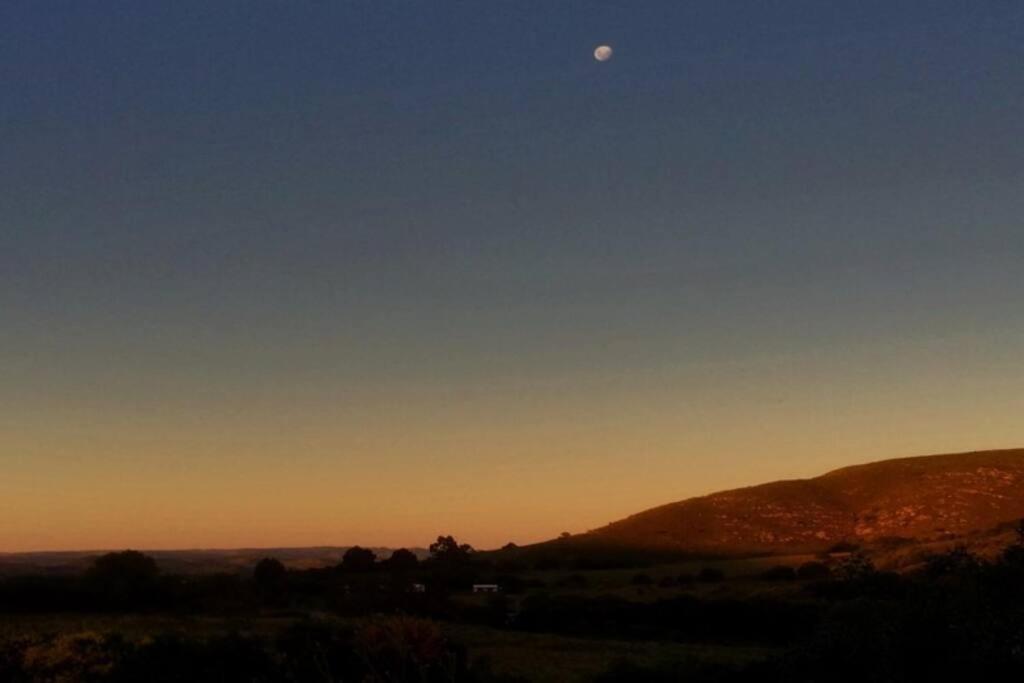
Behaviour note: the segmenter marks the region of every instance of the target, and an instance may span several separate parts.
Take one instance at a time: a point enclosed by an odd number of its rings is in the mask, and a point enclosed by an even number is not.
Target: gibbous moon
[[[597,61],[602,62],[608,61],[613,56],[613,51],[611,47],[607,45],[601,45],[594,50],[594,57]]]

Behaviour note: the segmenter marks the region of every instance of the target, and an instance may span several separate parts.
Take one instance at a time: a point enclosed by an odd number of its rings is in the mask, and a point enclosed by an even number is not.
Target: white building
[[[471,590],[475,593],[496,593],[500,590],[498,584],[474,584]]]

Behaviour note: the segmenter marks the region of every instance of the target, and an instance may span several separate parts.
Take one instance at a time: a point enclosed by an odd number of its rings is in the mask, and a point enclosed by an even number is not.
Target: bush
[[[277,680],[274,663],[260,640],[232,634],[203,641],[187,639],[175,635],[161,636],[130,651],[114,670],[110,680],[119,683],[142,681],[155,683],[188,681],[198,683],[217,683],[233,681],[259,683]]]
[[[963,575],[977,572],[981,566],[981,561],[963,546],[957,546],[949,551],[938,555],[934,555],[926,559],[925,573],[932,578],[936,578],[953,575]]]
[[[113,669],[124,645],[119,638],[88,632],[51,636],[9,644],[5,654],[0,654],[0,673],[4,673],[3,681],[52,681],[56,683],[71,683],[77,681],[100,680]]]
[[[838,565],[836,572],[837,577],[845,581],[862,581],[869,578],[877,572],[875,565],[867,555],[859,551],[853,553]]]
[[[287,570],[281,562],[273,558],[264,558],[257,563],[254,568],[253,575],[255,582],[263,589],[275,589],[280,587],[284,582],[287,574]]]
[[[381,681],[444,681],[455,680],[459,671],[465,668],[465,657],[463,652],[451,648],[443,636],[438,625],[432,622],[408,617],[385,617],[369,622],[356,632],[354,640],[355,649],[369,670],[368,680]]]
[[[759,576],[760,579],[768,581],[789,581],[797,579],[796,572],[792,567],[783,565],[775,566],[763,571]]]
[[[635,574],[631,580],[631,584],[635,586],[647,586],[651,585],[655,582],[650,575],[644,574]]]
[[[796,571],[796,575],[798,579],[807,581],[820,580],[824,580],[830,578],[832,573],[828,566],[822,562],[810,561],[801,565]]]
[[[589,583],[588,579],[583,574],[571,574],[560,579],[553,584],[559,588],[585,588]]]
[[[443,638],[439,627],[434,622],[404,617],[388,617],[367,622],[354,631],[316,622],[302,622],[286,629],[275,641],[235,634],[200,638],[171,634],[158,635],[134,643],[115,636],[84,633],[0,641],[0,681],[6,683],[264,683],[331,681],[362,681],[377,683],[458,683],[470,680],[464,650]]]
[[[700,570],[696,577],[698,581],[708,583],[714,583],[719,582],[725,579],[725,573],[721,569],[709,567],[705,567]]]
[[[157,594],[159,570],[153,558],[137,551],[127,550],[125,551],[108,553],[96,559],[93,565],[87,573],[86,579],[99,596],[104,609],[134,610],[151,608],[160,599]]]
[[[376,555],[372,550],[366,549],[359,546],[353,546],[344,553],[341,564],[341,570],[348,572],[368,572],[374,570],[376,566]]]

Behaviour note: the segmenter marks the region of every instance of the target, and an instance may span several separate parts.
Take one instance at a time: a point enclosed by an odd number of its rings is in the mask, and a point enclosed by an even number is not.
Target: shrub
[[[583,588],[587,586],[589,582],[585,576],[577,573],[566,576],[558,580],[554,585],[560,588]]]
[[[276,559],[272,558],[264,558],[255,565],[253,575],[255,581],[261,588],[270,589],[279,587],[284,581],[287,573],[286,569],[282,563]]]
[[[759,578],[768,581],[788,581],[797,579],[796,571],[792,567],[783,565],[778,565],[765,570],[761,573]]]
[[[945,553],[931,556],[926,559],[925,571],[930,577],[935,578],[952,575],[961,575],[976,572],[981,566],[980,560],[961,545],[956,547]]]
[[[801,580],[822,580],[830,578],[832,573],[828,566],[822,562],[810,561],[801,565],[796,571],[797,578]]]
[[[845,581],[860,581],[869,578],[877,572],[875,565],[867,555],[859,551],[853,553],[837,566],[836,574],[839,578]]]
[[[655,582],[649,575],[645,574],[635,574],[631,580],[631,584],[637,586],[644,586],[651,585]]]
[[[709,583],[714,583],[719,582],[725,579],[725,573],[721,569],[710,567],[705,567],[700,570],[696,577],[698,581]]]
[[[464,665],[464,655],[450,648],[437,623],[409,617],[382,617],[369,622],[356,632],[354,640],[355,649],[369,670],[369,681],[453,680]]]

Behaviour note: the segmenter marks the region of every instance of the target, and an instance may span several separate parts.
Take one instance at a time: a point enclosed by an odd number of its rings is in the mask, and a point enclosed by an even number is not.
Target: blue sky
[[[0,10],[0,403],[0,455],[17,475],[0,486],[25,519],[0,547],[285,542],[308,529],[309,541],[411,542],[434,523],[487,543],[580,530],[640,508],[727,485],[811,474],[856,460],[1020,442],[1020,350],[1024,337],[1024,80],[1024,10],[1016,2],[362,2],[6,2]],[[284,498],[321,501],[271,532],[245,526],[249,507],[285,461],[295,464]],[[151,492],[148,504],[119,489],[94,521],[95,540],[69,525],[112,472]],[[39,522],[29,501],[42,483],[60,476],[77,498]],[[407,496],[409,516],[432,505],[436,523],[372,515],[366,508],[388,490]],[[175,494],[195,493],[194,519],[223,519],[208,530],[174,520]],[[241,467],[253,478],[229,514],[215,495]],[[463,492],[431,504],[420,491],[467,471]],[[164,526],[123,528],[133,504],[164,512]],[[311,486],[309,478],[359,489],[343,504]],[[536,518],[517,518],[515,496],[538,495]],[[488,472],[509,469],[515,482],[506,500]],[[615,58],[598,64],[591,51],[606,42]],[[184,472],[173,490],[161,483],[167,471]]]

